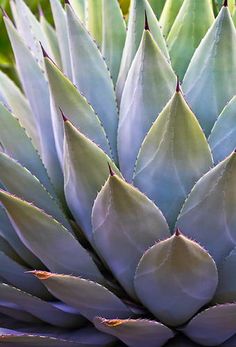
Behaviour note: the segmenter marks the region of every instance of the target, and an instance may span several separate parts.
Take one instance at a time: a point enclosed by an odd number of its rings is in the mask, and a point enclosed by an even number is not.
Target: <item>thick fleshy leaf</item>
[[[114,159],[117,160],[117,142],[116,137],[118,122],[118,113],[114,88],[110,74],[103,58],[96,44],[92,39],[82,23],[68,4],[66,8],[68,24],[70,46],[71,52],[73,81],[79,90],[93,107],[102,123],[108,137]],[[93,0],[91,1],[95,2],[98,0]]]
[[[69,327],[74,327],[78,324],[80,324],[85,321],[78,313],[77,311],[73,310],[71,312],[62,306],[57,307],[57,304],[44,301],[40,299],[22,291],[16,288],[0,282],[0,293],[1,301],[11,303],[16,305],[20,308],[47,323],[64,328]]]
[[[12,11],[17,30],[20,36],[24,41],[26,45],[30,50],[39,63],[42,69],[43,67],[42,53],[39,42],[41,42],[45,48],[50,49],[47,43],[46,37],[40,25],[40,24],[27,5],[24,0],[15,0],[13,5],[12,3],[10,4],[14,6],[14,10]]]
[[[138,49],[139,48],[143,33],[143,29],[145,26],[145,10],[150,30],[155,41],[162,52],[167,58],[169,57],[168,52],[165,41],[162,34],[159,24],[155,15],[150,5],[147,0],[131,0],[129,15],[128,29],[124,48],[121,63],[120,70],[117,82],[116,91],[118,103],[120,104],[121,99],[126,79],[130,69],[132,63]]]
[[[38,347],[75,347],[100,347],[102,344],[91,344],[83,343],[76,341],[64,340],[66,339],[52,337],[48,336],[41,336],[32,334],[20,333],[16,331],[4,329],[0,329],[0,345],[8,345],[12,347],[28,347],[26,346],[33,347],[31,346]]]
[[[223,305],[219,305],[211,307],[201,312],[190,321],[187,326],[181,329],[190,339],[197,343],[201,344],[205,346],[217,346],[224,342],[235,334],[236,334],[236,304],[227,304]]]
[[[102,1],[104,0],[86,0],[86,9],[87,13],[86,20],[86,26],[88,30],[92,35],[96,41],[98,45],[100,45],[101,47],[102,41],[103,22]]]
[[[102,53],[106,60],[108,68],[109,68],[114,85],[116,84],[117,79],[119,71],[126,35],[126,27],[121,10],[121,9],[117,0],[103,0],[103,32],[102,49]]]
[[[4,98],[4,102],[13,114],[15,114],[31,139],[34,146],[40,152],[40,140],[37,131],[36,123],[27,100],[20,90],[10,79],[7,75],[0,71],[0,93]]]
[[[67,230],[58,222],[41,210],[29,203],[11,195],[3,191],[0,191],[0,200],[6,209],[10,219],[11,220],[20,239],[51,271],[85,276],[85,278],[89,278],[100,281],[102,280],[102,276],[95,265],[87,252]]]
[[[163,10],[161,14],[160,20],[160,24],[162,28],[163,34],[166,38],[167,37],[170,30],[181,7],[183,3],[184,0],[166,0],[165,3]]]
[[[62,62],[63,70],[66,75],[69,79],[72,79],[71,57],[69,46],[69,42],[67,26],[66,15],[64,10],[59,0],[50,0],[51,7],[53,15],[53,17],[56,29],[56,34],[57,34],[60,53]]]
[[[152,0],[148,0],[154,12],[157,17],[158,18],[159,18],[164,6],[166,0],[158,0],[160,1]]]
[[[47,43],[47,46],[50,47],[49,53],[50,52],[52,52],[52,56],[56,63],[61,69],[62,67],[61,57],[60,53],[58,40],[55,29],[52,26],[47,20],[41,10],[40,15],[40,22],[42,29],[45,34]]]
[[[69,223],[57,202],[52,197],[46,190],[42,185],[38,179],[29,172],[26,168],[22,166],[16,161],[4,153],[0,153],[0,181],[9,193],[16,195],[22,199],[32,203],[36,206],[40,208],[53,217],[65,226],[68,230],[72,230]]]
[[[214,294],[218,281],[217,269],[213,260],[207,252],[198,244],[182,235],[177,231],[171,238],[161,241],[146,251],[138,265],[134,281],[136,291],[138,296],[144,305],[161,321],[165,324],[176,326],[183,324],[188,320],[203,306],[210,301]]]
[[[0,233],[1,237],[5,239],[14,250],[21,258],[24,262],[26,264],[32,267],[33,268],[42,268],[43,265],[32,252],[31,253],[20,240],[12,226],[9,220],[5,211],[1,206],[0,209]]]
[[[43,283],[50,292],[56,297],[67,304],[79,310],[81,314],[89,320],[93,321],[96,316],[105,316],[111,319],[115,317],[127,318],[132,315],[131,311],[128,308],[122,301],[106,288],[94,282],[86,280],[82,278],[65,275],[61,275],[45,272],[35,271],[34,273]]]
[[[235,302],[236,300],[236,278],[235,274],[236,264],[236,248],[233,249],[233,250],[224,260],[219,266],[218,269],[219,277],[219,281],[218,285],[213,301],[216,303],[226,303]]]
[[[123,320],[121,319],[106,319],[99,317],[95,317],[94,322],[95,326],[100,330],[106,333],[113,335],[123,341],[127,346],[132,347],[141,347],[145,346],[154,347],[162,347],[168,340],[174,336],[174,332],[170,329],[162,324],[154,321],[143,319],[136,320],[132,319]]]
[[[134,178],[134,184],[154,201],[161,210],[166,218],[171,228],[173,227],[182,205],[194,184],[203,174],[209,170],[212,164],[212,160],[210,150],[205,137],[196,118],[185,101],[180,91],[177,91],[156,120],[151,128],[144,141],[138,156]]]
[[[31,314],[21,309],[15,304],[5,302],[1,302],[0,306],[1,320],[1,327],[3,327],[3,322],[2,317],[4,314],[4,319],[6,315],[7,317],[7,319],[15,320],[17,320],[18,324],[40,323],[41,323],[40,319],[37,318]]]
[[[53,114],[53,124],[57,149],[60,160],[63,162],[63,141],[64,135],[62,114],[61,116],[61,109],[67,118],[87,136],[96,143],[110,156],[110,148],[103,128],[99,120],[94,111],[85,98],[79,92],[69,79],[56,67],[50,59],[45,58],[45,64],[50,87],[52,100],[55,107],[55,111]]]
[[[235,95],[225,107],[220,115],[217,120],[213,128],[208,140],[212,151],[215,164],[223,160],[228,155],[236,148],[236,97]]]
[[[115,165],[107,155],[94,143],[77,130],[69,121],[64,122],[65,130],[64,163],[64,169],[65,185],[64,189],[67,203],[75,219],[84,232],[87,238],[91,243],[92,239],[92,233],[91,216],[93,204],[98,192],[102,187],[109,175],[108,164],[109,163],[118,175],[119,172]]]
[[[5,23],[14,53],[18,70],[25,93],[28,99],[36,121],[40,138],[42,159],[48,171],[50,177],[58,194],[63,196],[62,189],[63,185],[62,180],[62,176],[56,151],[51,119],[49,92],[47,82],[43,72],[31,53],[8,18],[9,17],[4,17]]]
[[[169,237],[170,233],[166,222],[162,214],[156,206],[144,195],[136,189],[115,175],[109,177],[95,201],[92,214],[92,218],[94,245],[98,252],[106,262],[119,282],[131,296],[136,297],[133,282],[135,271],[139,261],[146,250],[151,246],[161,239]]]
[[[4,278],[4,280],[14,286],[35,296],[43,298],[47,298],[50,296],[42,285],[39,281],[35,281],[35,278],[30,276],[26,273],[29,269],[24,266],[19,264],[4,253],[1,248],[0,255],[0,261],[1,265],[0,270],[0,276]]]
[[[176,18],[168,36],[167,42],[170,55],[171,61],[173,68],[181,80],[182,80],[186,71],[193,54],[204,36],[209,28],[212,24],[214,20],[214,15],[211,0],[185,0]]]
[[[200,243],[211,255],[218,265],[224,259],[236,245],[236,217],[235,213],[236,199],[236,152],[232,154],[201,178],[192,190],[183,207],[177,221],[177,225],[183,232],[186,235]]]
[[[216,119],[226,104],[236,93],[236,30],[229,11],[228,7],[223,6],[218,16],[196,50],[185,75],[183,83],[183,89],[186,95],[186,99],[194,113],[195,113],[206,135],[209,135]]]
[[[34,148],[30,140],[27,136],[24,130],[21,126],[17,119],[11,114],[7,110],[1,103],[0,105],[0,120],[1,124],[0,131],[0,150],[16,160],[23,166],[27,168],[31,173],[37,177],[44,186],[50,193],[51,195],[55,197],[55,193],[44,166],[38,154]]]
[[[125,178],[129,181],[131,181],[138,152],[145,136],[160,112],[174,93],[176,82],[176,77],[171,67],[155,42],[149,30],[145,30],[142,38],[141,43],[130,70],[127,78],[122,96],[120,107],[120,113],[118,135],[118,150],[120,166]],[[127,148],[133,149],[127,152]]]
[[[83,22],[85,22],[86,16],[86,0],[70,0],[70,4],[76,14],[80,19]]]

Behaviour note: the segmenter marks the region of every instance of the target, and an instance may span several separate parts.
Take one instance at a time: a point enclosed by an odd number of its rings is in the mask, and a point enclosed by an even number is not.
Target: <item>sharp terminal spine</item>
[[[111,167],[110,163],[108,161],[108,165],[110,176],[115,176],[115,174]]]
[[[146,10],[145,13],[145,30],[150,31],[149,24],[148,25],[148,20]]]

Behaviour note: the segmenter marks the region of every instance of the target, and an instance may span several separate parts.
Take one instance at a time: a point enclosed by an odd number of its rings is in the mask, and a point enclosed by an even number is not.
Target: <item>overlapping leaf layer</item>
[[[23,0],[13,0],[11,4],[14,24],[5,13],[4,20],[13,50],[22,89],[18,88],[4,73],[0,73],[0,345],[16,346],[133,347],[188,347],[207,346],[236,347],[236,152],[236,31],[233,20],[235,13],[233,1],[225,1],[221,8],[218,1],[202,0],[130,1],[129,15],[124,20],[118,0],[72,0],[63,7],[59,0],[50,0],[55,26],[50,26],[41,11],[39,20],[32,14]],[[123,10],[129,4],[120,0]]]

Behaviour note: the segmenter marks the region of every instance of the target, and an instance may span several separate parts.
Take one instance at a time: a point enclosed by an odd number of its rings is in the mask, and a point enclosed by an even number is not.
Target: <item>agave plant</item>
[[[236,30],[226,1],[215,18],[211,0],[179,0],[174,20],[170,1],[166,1],[160,20],[167,36],[165,40],[159,23],[148,0],[131,0],[127,29],[117,0],[70,0],[63,8],[59,0],[50,0],[55,28],[48,23],[41,12],[39,22],[22,0],[14,0],[11,4],[15,26],[5,13],[4,20],[13,50],[23,92],[4,73],[0,72],[0,203],[0,345],[19,346],[54,346],[99,347],[106,346],[153,347],[236,346],[236,153]]]

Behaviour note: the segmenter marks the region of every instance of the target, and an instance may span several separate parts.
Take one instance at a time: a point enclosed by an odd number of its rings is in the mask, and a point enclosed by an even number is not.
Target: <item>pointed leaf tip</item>
[[[149,30],[148,31],[150,30],[148,22],[147,14],[145,10],[145,30]]]
[[[64,122],[68,121],[68,119],[65,115],[61,108],[59,107],[60,112]]]
[[[228,0],[224,0],[223,5],[224,7],[228,7]]]
[[[181,235],[180,229],[177,228],[175,232],[175,236],[177,236],[177,237]]]
[[[111,167],[109,163],[108,164],[108,165],[110,176],[115,176],[115,174]]]
[[[1,5],[0,8],[2,12],[3,17],[5,17],[9,18],[8,14],[7,13],[3,7]]]
[[[180,81],[178,75],[177,78],[177,82],[176,87],[176,91],[178,94],[181,90],[180,89]]]
[[[43,54],[44,58],[49,58],[51,61],[51,59],[44,48],[41,42],[39,41],[40,46]]]
[[[66,4],[70,5],[70,4],[69,0],[65,0],[65,6]]]

